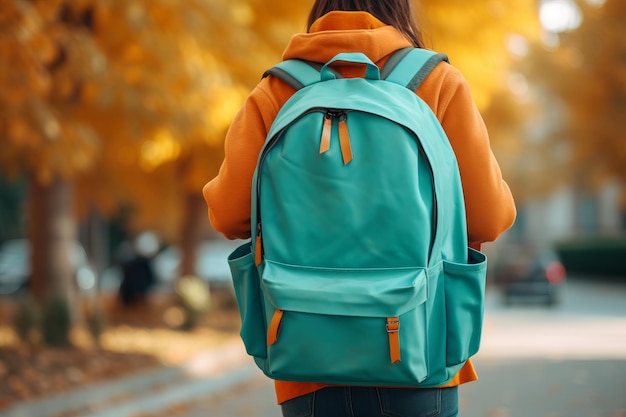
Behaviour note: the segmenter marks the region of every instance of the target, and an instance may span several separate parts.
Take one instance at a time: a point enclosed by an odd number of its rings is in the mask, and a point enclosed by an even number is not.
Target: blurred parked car
[[[227,256],[243,242],[238,240],[232,241],[224,239],[216,239],[203,242],[197,246],[195,269],[196,276],[214,287],[226,287],[232,285],[230,271],[227,261]],[[182,259],[182,250],[177,246],[171,245],[157,253],[150,261],[155,274],[157,288],[172,284],[179,275],[179,270]],[[119,287],[121,279],[121,269],[117,266],[111,266],[104,272],[100,288],[112,290]]]
[[[13,239],[5,242],[0,247],[0,295],[5,294],[13,294],[21,291],[25,289],[31,273],[30,256],[30,242],[26,239]],[[76,282],[79,289],[84,290],[90,290],[95,287],[96,281],[95,275],[89,263],[88,258],[84,249],[80,243],[76,242],[70,255],[70,261],[74,269]]]
[[[226,286],[231,285],[231,275],[227,260],[228,255],[244,242],[238,241],[233,241],[222,239],[202,242],[197,248],[195,271],[196,276],[209,283],[216,286]],[[178,275],[178,271],[182,258],[182,251],[176,246],[170,246],[157,254],[153,261],[153,265],[158,282],[172,282]]]
[[[566,280],[567,273],[556,252],[549,247],[521,245],[506,245],[499,248],[493,263],[492,274],[495,283],[501,287],[505,303],[510,304],[517,302],[536,302],[551,306],[556,304],[559,300],[562,287]]]

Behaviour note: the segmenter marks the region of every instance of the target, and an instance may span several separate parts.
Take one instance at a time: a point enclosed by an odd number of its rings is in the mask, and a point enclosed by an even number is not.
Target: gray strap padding
[[[396,51],[398,52],[391,56],[383,69],[385,75],[384,79],[405,86],[412,91],[416,90],[435,67],[442,61],[449,62],[446,55],[437,53],[429,50],[418,48],[407,48]]]
[[[323,65],[318,63],[295,59],[283,61],[268,70],[263,74],[263,78],[272,75],[278,78],[292,87],[296,90],[298,90],[304,87],[321,81],[320,71]],[[331,69],[337,78],[342,78],[339,73]]]
[[[407,85],[407,88],[412,91],[416,91],[417,89],[434,68],[442,61],[449,62],[447,56],[443,54],[436,54],[431,57],[422,67],[415,75]]]
[[[393,53],[391,57],[387,61],[381,70],[381,79],[386,79],[389,75],[401,61],[413,48],[403,48]]]
[[[263,79],[269,75],[272,75],[278,78],[292,87],[296,90],[298,90],[304,87],[304,84],[303,84],[286,71],[281,68],[277,67],[273,67],[265,72],[263,75]]]

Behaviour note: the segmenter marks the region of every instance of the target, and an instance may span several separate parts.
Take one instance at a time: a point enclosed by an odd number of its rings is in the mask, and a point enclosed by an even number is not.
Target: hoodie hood
[[[283,60],[297,58],[315,62],[324,63],[328,61],[340,52],[355,51],[361,51],[376,63],[398,49],[411,46],[410,42],[398,31],[393,27],[382,22],[367,12],[353,11],[333,11],[316,20],[311,27],[309,33],[296,34],[292,37],[283,54]]]

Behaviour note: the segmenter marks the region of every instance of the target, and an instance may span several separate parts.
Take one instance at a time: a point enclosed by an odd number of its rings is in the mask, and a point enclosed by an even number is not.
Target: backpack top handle
[[[322,81],[336,79],[335,73],[329,70],[329,66],[335,62],[339,61],[352,63],[363,64],[367,65],[366,69],[365,78],[371,80],[380,80],[380,70],[366,55],[360,52],[355,52],[351,53],[340,53],[336,55],[323,66],[320,72]]]

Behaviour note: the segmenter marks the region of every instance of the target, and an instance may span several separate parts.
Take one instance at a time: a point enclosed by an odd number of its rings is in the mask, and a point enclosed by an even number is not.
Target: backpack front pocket
[[[254,255],[251,251],[251,243],[246,243],[238,248],[229,255],[228,262],[231,272],[238,307],[242,323],[240,333],[240,335],[244,343],[246,350],[249,355],[261,358],[265,358],[267,354],[265,339],[265,322],[263,312],[262,298],[260,292],[260,284],[258,272],[255,264]]]
[[[263,291],[265,295],[265,312],[268,318],[268,359],[266,373],[273,378],[286,380],[361,385],[384,385],[395,384],[416,385],[427,377],[426,310],[426,272],[421,268],[387,269],[332,269],[303,267],[282,264],[266,260],[262,280]]]

